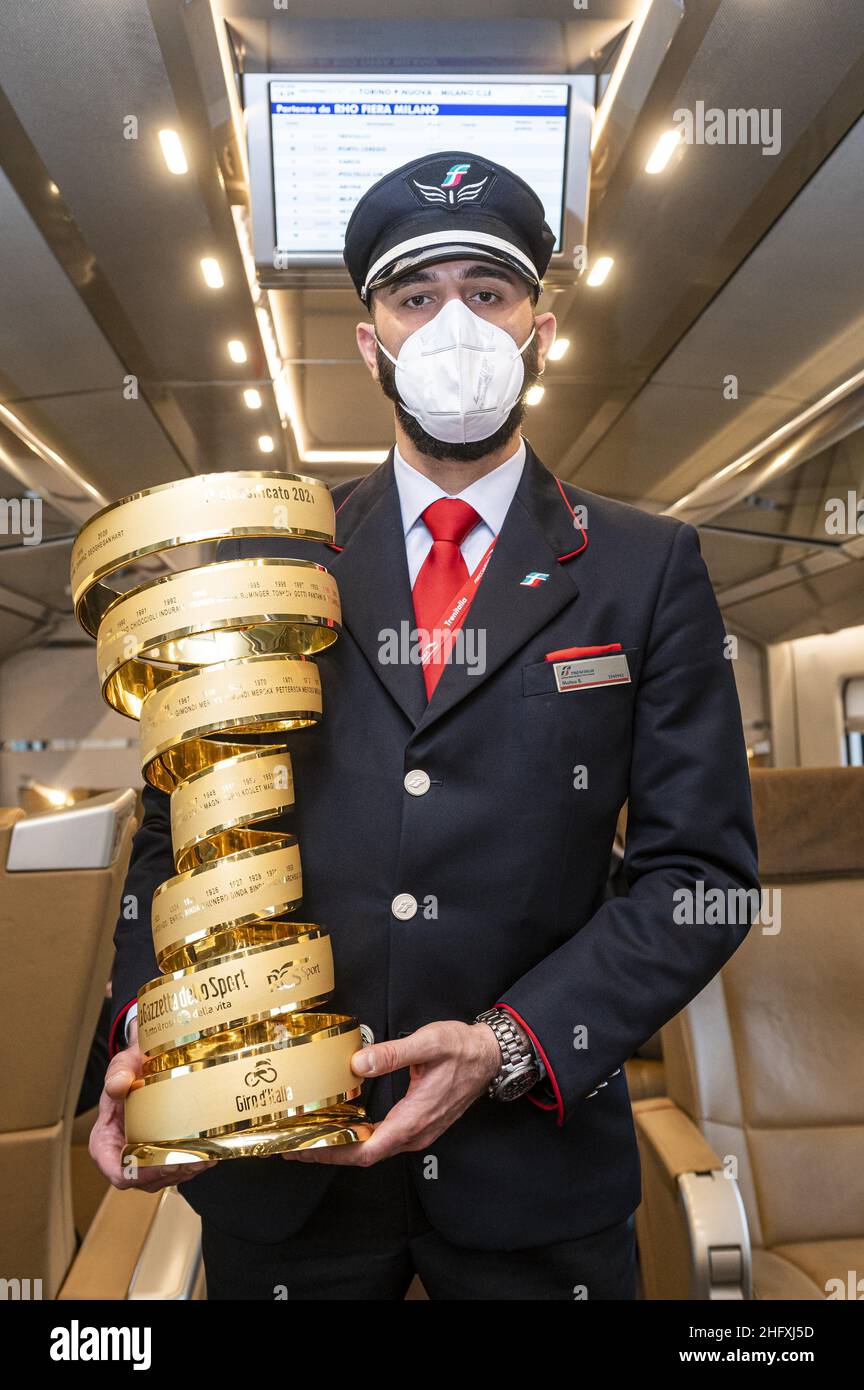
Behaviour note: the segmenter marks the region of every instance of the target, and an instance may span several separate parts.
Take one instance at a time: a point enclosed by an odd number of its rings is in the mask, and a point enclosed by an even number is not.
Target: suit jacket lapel
[[[336,544],[341,547],[327,563],[338,583],[344,626],[364,653],[370,665],[412,724],[416,726],[428,702],[420,665],[400,660],[387,660],[387,633],[395,633],[399,656],[415,624],[400,504],[393,468],[393,449],[387,460],[356,486],[336,512]]]
[[[404,658],[415,623],[392,448],[386,462],[355,487],[337,511],[336,551],[328,565],[339,583],[344,624],[387,689],[415,728],[426,728],[478,687],[579,593],[568,562],[587,544],[583,531],[574,527],[573,517],[553,475],[544,467],[526,440],[526,459],[523,473],[484,576],[478,588],[464,625],[478,640],[471,652],[477,666],[453,662],[446,666],[430,702],[427,698],[420,664]],[[398,661],[386,660],[385,636],[388,630],[398,637]],[[532,571],[548,576],[532,586],[521,582]]]

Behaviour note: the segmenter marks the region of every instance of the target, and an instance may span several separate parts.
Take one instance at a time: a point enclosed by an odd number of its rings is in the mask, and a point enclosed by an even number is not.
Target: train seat
[[[662,1030],[667,1096],[635,1101],[634,1112],[643,1168],[643,1199],[637,1213],[637,1232],[646,1299],[817,1299],[853,1297],[864,1261],[864,1021],[861,998],[864,947],[864,768],[754,769],[752,777],[754,809],[759,844],[763,907],[743,944],[709,985]]]
[[[135,791],[123,789],[103,794],[70,807],[29,816],[20,808],[0,809],[0,960],[0,1029],[3,1083],[0,1105],[0,1247],[3,1253],[0,1276],[8,1281],[40,1280],[43,1298],[55,1297],[76,1252],[71,1152],[77,1099],[111,968],[114,928],[135,826]]]

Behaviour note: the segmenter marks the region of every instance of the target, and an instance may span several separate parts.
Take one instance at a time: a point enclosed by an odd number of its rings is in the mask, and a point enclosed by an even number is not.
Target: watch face
[[[533,1063],[515,1071],[502,1085],[497,1094],[497,1100],[508,1102],[518,1099],[535,1084],[539,1078],[539,1068]]]

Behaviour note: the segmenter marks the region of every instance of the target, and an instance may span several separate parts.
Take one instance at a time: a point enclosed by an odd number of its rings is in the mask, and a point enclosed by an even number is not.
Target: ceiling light
[[[248,214],[246,208],[240,204],[232,204],[231,209],[238,245],[245,270],[251,298],[253,303],[257,303],[263,294],[257,279],[257,275],[248,221]]]
[[[201,259],[200,263],[203,276],[208,287],[218,289],[224,287],[224,280],[218,260],[210,257],[206,257]]]
[[[525,399],[526,405],[532,406],[539,403],[545,393],[545,388],[538,384],[531,386],[526,394]]]
[[[631,61],[643,27],[651,9],[652,0],[644,0],[641,10],[631,22],[626,38],[614,67],[609,81],[597,110],[592,130],[591,143],[592,152],[597,146],[623,78]]]
[[[553,361],[558,361],[565,355],[570,346],[570,340],[566,338],[556,338],[553,343],[547,355],[548,360]]]
[[[270,377],[277,408],[284,425],[290,421],[294,427],[298,450],[302,447],[297,432],[297,415],[291,387],[285,366],[282,359],[270,307],[271,303],[269,295],[264,291],[261,303],[257,304],[255,310],[260,339]]]
[[[229,340],[227,347],[228,353],[231,360],[236,363],[241,364],[247,362],[247,354],[244,344],[239,340]]]
[[[256,410],[261,408],[262,404],[262,398],[260,392],[254,388],[246,388],[243,393],[243,397],[246,405],[249,409]]]
[[[274,449],[274,441],[270,435],[265,434],[258,437],[258,446],[261,452],[266,453],[272,453]]]
[[[595,263],[587,278],[586,283],[590,286],[595,287],[603,284],[608,276],[614,263],[613,257],[600,257]]]
[[[645,171],[650,174],[656,174],[662,172],[667,166],[675,150],[681,141],[682,134],[680,129],[668,130],[660,137],[645,166]]]
[[[792,446],[781,452],[768,466],[765,471],[765,477],[782,468],[797,452],[796,448]]]
[[[182,175],[188,173],[188,165],[180,138],[176,131],[169,129],[159,131],[159,139],[166,165],[171,173],[177,175]]]

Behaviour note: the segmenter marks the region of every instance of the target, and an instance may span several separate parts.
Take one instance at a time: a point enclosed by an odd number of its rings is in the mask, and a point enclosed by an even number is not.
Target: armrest
[[[162,1191],[159,1204],[130,1283],[128,1296],[130,1300],[189,1301],[199,1286],[202,1267],[200,1218],[173,1186]]]
[[[726,1175],[722,1161],[690,1118],[666,1096],[634,1103],[633,1111],[643,1170],[643,1201],[637,1213],[637,1229],[646,1299],[745,1300],[752,1299],[751,1252],[746,1214],[737,1181]]]
[[[157,1193],[109,1188],[57,1297],[61,1300],[185,1300],[200,1296],[202,1272],[200,1219],[174,1187]]]

